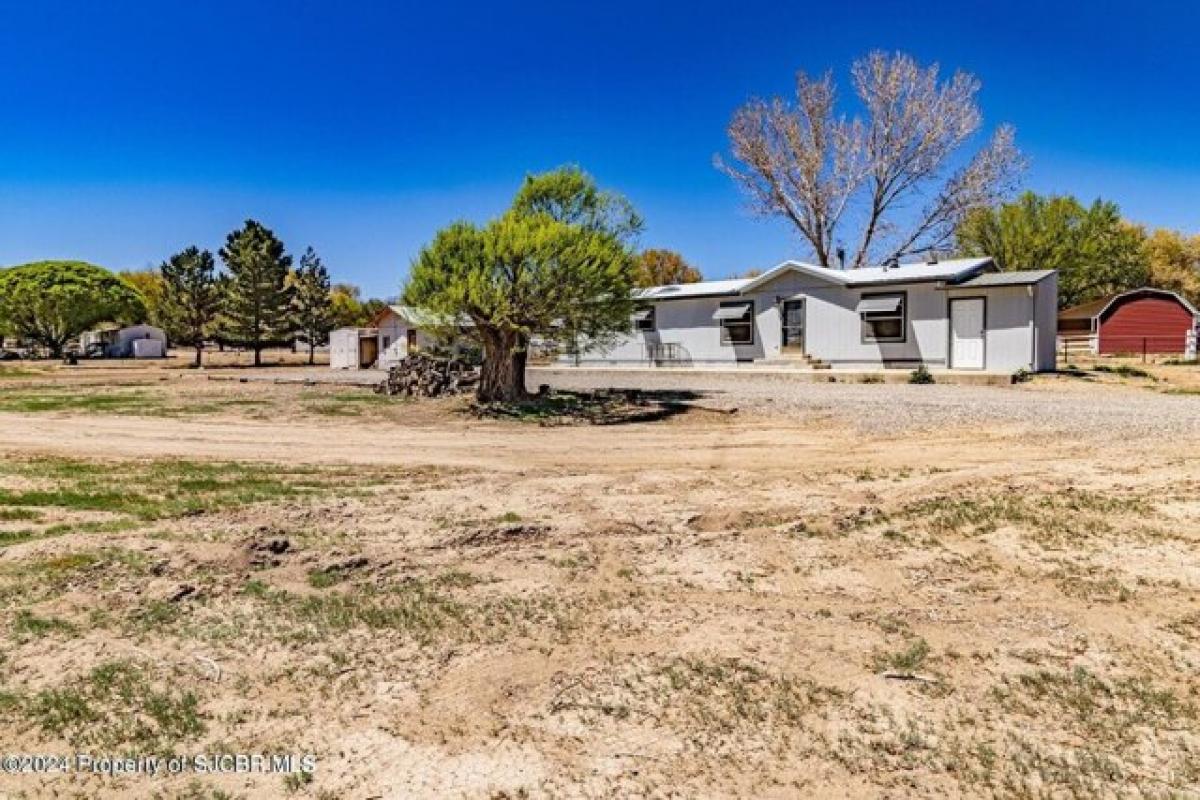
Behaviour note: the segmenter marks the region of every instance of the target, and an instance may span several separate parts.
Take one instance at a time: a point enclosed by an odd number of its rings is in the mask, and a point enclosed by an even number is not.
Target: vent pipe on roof
[[[886,272],[890,269],[894,269],[900,266],[899,262],[898,257],[893,256],[885,261],[882,265],[883,272]]]
[[[939,255],[937,249],[931,248],[928,255],[927,263],[932,264],[939,264]]]
[[[839,269],[844,270],[846,267],[846,252],[844,247],[839,246],[836,250],[836,255],[838,262]]]

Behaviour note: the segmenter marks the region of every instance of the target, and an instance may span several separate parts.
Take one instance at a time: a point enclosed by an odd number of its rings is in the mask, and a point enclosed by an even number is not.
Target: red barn
[[[1197,327],[1200,317],[1196,309],[1185,299],[1172,291],[1150,288],[1143,288],[1114,295],[1061,311],[1058,316],[1058,331],[1060,339],[1069,348],[1087,343],[1087,349],[1102,355],[1155,353],[1160,354],[1193,354],[1195,349]]]

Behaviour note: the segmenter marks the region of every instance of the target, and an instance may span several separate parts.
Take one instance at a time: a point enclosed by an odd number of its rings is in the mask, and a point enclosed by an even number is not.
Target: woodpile
[[[377,393],[391,396],[422,397],[438,397],[472,391],[479,378],[479,369],[456,359],[441,358],[423,353],[415,353],[407,356],[389,370],[388,376],[376,388]]]

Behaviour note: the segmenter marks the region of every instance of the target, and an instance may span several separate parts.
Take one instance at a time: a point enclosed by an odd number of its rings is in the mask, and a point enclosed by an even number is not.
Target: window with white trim
[[[906,293],[879,293],[877,294],[863,294],[857,308],[861,318],[862,343],[898,343],[906,341]]]
[[[656,308],[653,306],[645,306],[635,310],[633,317],[634,324],[636,331],[648,332],[656,330]]]
[[[721,345],[749,345],[753,343],[754,302],[737,301],[735,302],[722,302],[713,317],[719,322],[721,330]]]

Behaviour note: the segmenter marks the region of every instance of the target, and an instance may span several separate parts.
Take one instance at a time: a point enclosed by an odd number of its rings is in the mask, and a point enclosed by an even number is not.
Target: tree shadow
[[[471,403],[465,410],[476,418],[503,419],[549,426],[587,424],[607,426],[661,421],[697,410],[721,414],[732,414],[737,410],[697,406],[696,402],[707,397],[704,393],[682,390],[625,390],[610,389],[593,391],[548,391],[522,401],[507,403]]]

